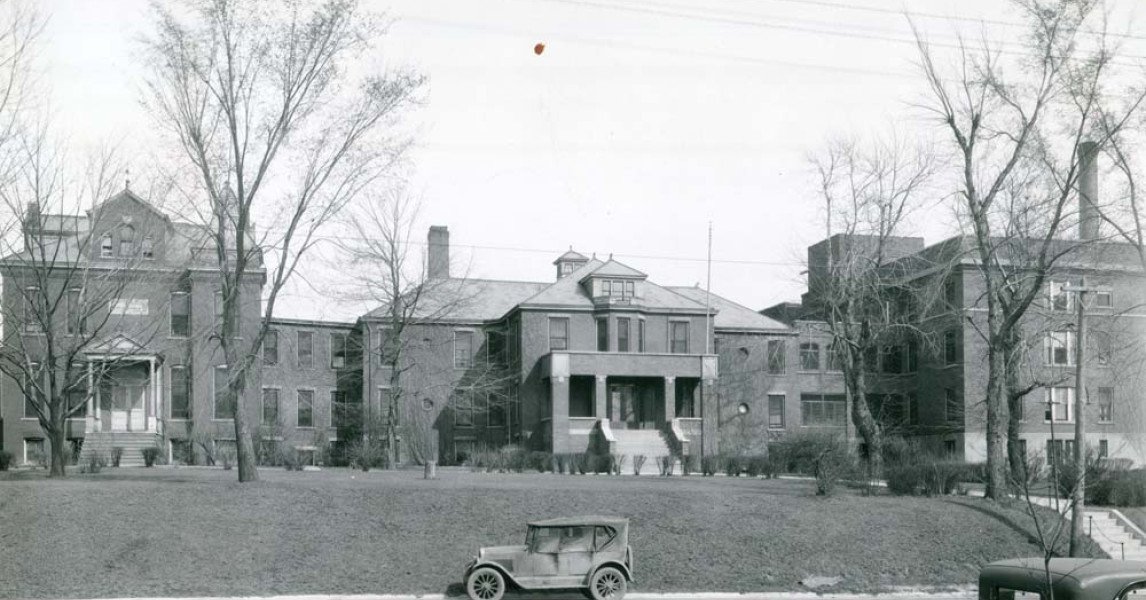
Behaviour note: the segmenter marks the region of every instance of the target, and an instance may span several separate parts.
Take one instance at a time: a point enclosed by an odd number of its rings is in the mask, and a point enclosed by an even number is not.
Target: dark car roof
[[[1129,584],[1146,581],[1146,562],[1113,560],[1109,559],[1055,558],[1049,562],[1056,599],[1111,600]],[[1041,588],[1045,579],[1043,559],[1039,558],[1025,558],[1000,561],[988,564],[979,572],[980,598],[989,597],[990,586],[999,586],[1022,590],[1037,591]]]
[[[582,516],[578,517],[564,517],[533,521],[527,522],[530,526],[553,527],[559,527],[589,525],[607,525],[617,527],[627,527],[628,523],[628,518],[610,516]]]

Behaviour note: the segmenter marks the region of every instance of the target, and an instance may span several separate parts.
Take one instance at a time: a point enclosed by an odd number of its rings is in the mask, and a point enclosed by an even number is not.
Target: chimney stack
[[[427,278],[432,279],[449,279],[449,234],[447,226],[430,226],[428,236]]]
[[[1080,174],[1078,179],[1079,199],[1079,223],[1078,236],[1079,240],[1094,240],[1098,238],[1101,219],[1096,205],[1098,193],[1097,160],[1098,146],[1093,142],[1082,142],[1078,148]]]

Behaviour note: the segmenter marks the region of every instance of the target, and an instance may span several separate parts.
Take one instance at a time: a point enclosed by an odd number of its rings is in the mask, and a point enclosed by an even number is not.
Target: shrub
[[[86,473],[97,474],[101,472],[102,468],[106,466],[106,460],[102,454],[98,452],[92,452],[88,457],[88,461],[86,465],[81,465],[80,469],[82,473]]]
[[[373,468],[387,468],[389,461],[388,448],[384,441],[371,439],[372,440],[358,440],[349,444],[346,450],[346,457],[349,465],[366,472]],[[282,460],[290,471],[297,467],[301,470],[301,465],[296,452],[294,452],[294,460],[288,465],[286,460]]]
[[[586,453],[577,453],[573,455],[573,460],[576,466],[577,474],[584,475],[592,471],[594,466],[593,455]]]
[[[745,472],[750,477],[758,477],[762,475],[773,476],[770,468],[771,464],[767,456],[761,455],[753,455],[747,457],[743,460]]]
[[[593,466],[593,472],[600,474],[612,474],[612,456],[609,454],[596,454],[591,456],[591,462]]]
[[[285,447],[280,452],[280,459],[284,468],[288,471],[301,471],[302,467],[301,458],[296,448],[292,447]]]
[[[632,458],[632,463],[633,471],[634,475],[639,475],[647,459],[646,455],[634,455]]]
[[[551,471],[557,474],[565,474],[567,467],[565,456],[561,454],[555,454],[551,456],[552,466]]]
[[[552,470],[552,458],[549,453],[537,451],[528,452],[528,462],[529,468],[535,470],[540,473],[544,473]]]
[[[741,460],[740,457],[727,455],[719,457],[726,476],[731,477],[738,477],[742,470]]]
[[[121,460],[125,449],[122,447],[116,446],[111,449],[111,458],[112,466],[117,468],[120,467]]]
[[[9,470],[11,464],[13,459],[13,454],[7,451],[0,450],[0,471],[5,471]]]
[[[1077,484],[1078,478],[1078,472],[1073,456],[1065,460],[1055,461],[1051,471],[1058,494],[1062,497],[1069,497]],[[1087,493],[1091,493],[1091,484],[1101,482],[1108,473],[1107,464],[1097,458],[1092,450],[1088,449],[1084,458],[1086,471]]]
[[[610,464],[610,473],[614,475],[621,475],[625,459],[625,455],[621,454],[609,454]]]
[[[145,463],[145,467],[153,467],[156,463],[160,456],[160,448],[153,446],[149,447],[143,448],[141,452]]]
[[[965,483],[981,481],[985,470],[981,463],[966,463],[924,454],[906,460],[900,464],[887,465],[884,470],[889,492],[898,495],[946,495],[967,490]]]
[[[722,469],[721,461],[721,457],[716,455],[705,455],[701,460],[701,471],[704,476],[713,476]]]
[[[235,451],[228,447],[226,447],[217,451],[217,458],[222,464],[224,470],[231,470],[235,459]]]
[[[700,457],[696,455],[687,455],[680,457],[682,474],[683,475],[687,476],[700,471]]]
[[[838,435],[830,434],[806,434],[787,438],[783,442],[775,443],[769,446],[769,453],[776,452],[784,458],[784,471],[802,473],[816,477],[816,494],[827,496],[834,492],[839,480],[851,467],[851,462],[845,445]]]
[[[668,456],[659,456],[655,458],[661,476],[672,476],[674,471],[675,457],[670,455]]]
[[[1125,507],[1135,507],[1146,506],[1146,470],[1119,470],[1108,473],[1102,478],[1087,486],[1087,502],[1095,505]]]
[[[528,464],[528,452],[522,448],[517,446],[509,445],[503,447],[496,451],[497,459],[497,465],[499,472],[511,471],[516,473],[520,473],[524,471]]]

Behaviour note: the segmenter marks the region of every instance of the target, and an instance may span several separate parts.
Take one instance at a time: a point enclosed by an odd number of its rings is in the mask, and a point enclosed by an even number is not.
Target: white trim
[[[765,395],[766,404],[765,409],[765,429],[773,431],[781,431],[786,429],[788,425],[787,410],[787,391],[777,392],[767,392]],[[780,427],[773,427],[771,423],[771,398],[774,396],[780,396],[783,400],[781,405],[782,409],[782,418],[783,422]]]

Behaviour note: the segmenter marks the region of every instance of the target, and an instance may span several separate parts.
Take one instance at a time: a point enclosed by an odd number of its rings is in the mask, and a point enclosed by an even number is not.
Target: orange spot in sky
[[[543,43],[537,43],[534,47],[534,51],[536,55],[540,55],[544,52],[545,48],[545,44]]]

